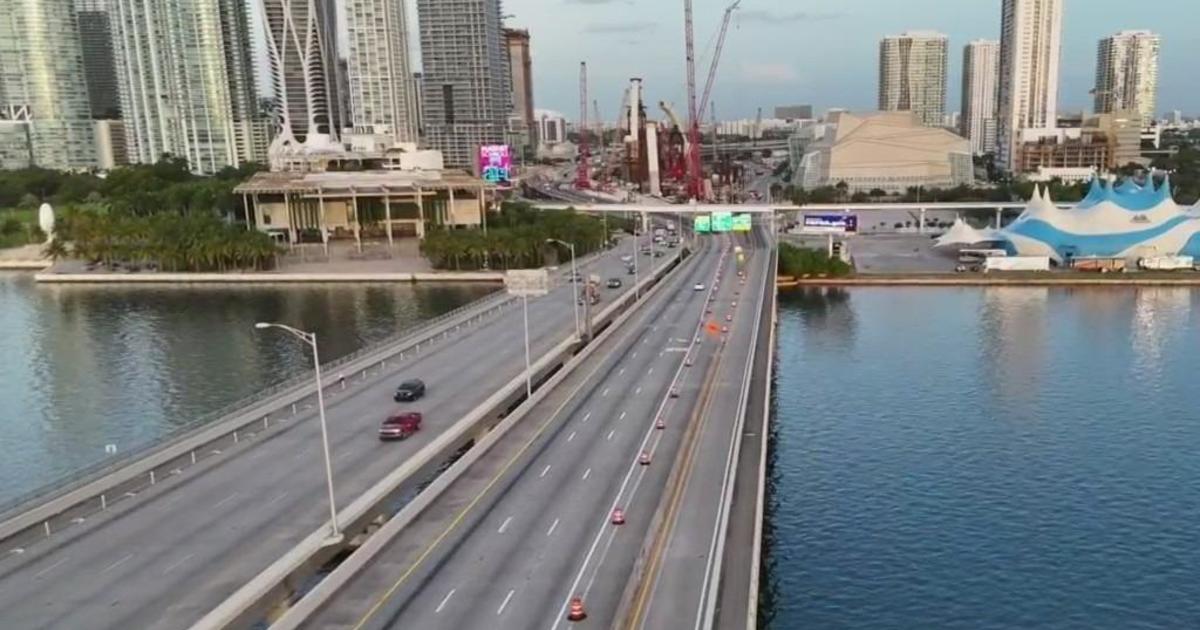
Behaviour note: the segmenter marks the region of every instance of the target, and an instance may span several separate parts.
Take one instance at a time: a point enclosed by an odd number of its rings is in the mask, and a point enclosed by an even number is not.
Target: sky
[[[759,106],[769,118],[775,105],[811,103],[820,111],[832,107],[867,110],[877,107],[878,42],[883,36],[914,30],[938,30],[951,38],[947,112],[960,110],[962,47],[973,39],[1000,39],[1000,0],[743,0],[731,23],[713,91],[716,113],[720,119],[752,118]],[[579,116],[578,78],[580,61],[588,61],[590,99],[598,99],[602,118],[615,118],[629,77],[643,77],[648,101],[667,100],[686,110],[683,0],[504,0],[505,24],[530,30],[536,107],[561,111],[573,120]],[[1126,0],[1065,0],[1060,90],[1060,111],[1091,109],[1097,40],[1121,30],[1148,29],[1162,35],[1158,107],[1161,113],[1177,109],[1200,116],[1200,81],[1194,65],[1200,58],[1200,38],[1194,31],[1200,16],[1200,0],[1156,0],[1144,5]],[[702,89],[723,11],[733,0],[694,0],[698,90]]]
[[[960,110],[962,47],[973,39],[1000,39],[1000,0],[743,0],[730,25],[713,92],[716,115],[723,120],[754,117],[759,106],[768,118],[776,105],[809,103],[819,112],[833,106],[865,111],[876,108],[878,42],[884,36],[915,30],[938,30],[951,38],[946,112]],[[597,100],[602,118],[615,120],[629,77],[643,78],[647,102],[669,101],[686,116],[683,0],[502,0],[507,25],[530,30],[536,108],[558,110],[574,121],[579,115],[579,61],[588,62],[589,100]],[[1121,30],[1148,29],[1162,35],[1158,107],[1162,114],[1176,109],[1200,117],[1200,82],[1192,61],[1200,59],[1200,41],[1194,26],[1200,18],[1200,0],[1155,0],[1145,5],[1123,0],[1066,0],[1060,78],[1060,111],[1090,110],[1097,40]],[[732,0],[694,0],[698,90],[702,90],[723,13]],[[414,69],[420,68],[415,0],[406,0]],[[266,60],[260,40],[257,47],[261,76],[266,76]],[[250,0],[256,24],[261,0]]]

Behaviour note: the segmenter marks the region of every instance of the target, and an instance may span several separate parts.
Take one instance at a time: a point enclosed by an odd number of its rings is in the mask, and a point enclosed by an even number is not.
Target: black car
[[[393,397],[395,402],[412,402],[424,396],[426,389],[424,382],[419,379],[410,379],[400,384],[397,389]]]
[[[607,287],[611,289],[620,288],[622,285],[622,281],[618,278],[610,278],[607,282]]]

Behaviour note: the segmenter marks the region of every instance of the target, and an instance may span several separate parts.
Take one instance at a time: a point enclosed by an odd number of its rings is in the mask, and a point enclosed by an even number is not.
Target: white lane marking
[[[456,589],[451,589],[443,599],[436,609],[435,608],[435,613],[440,613],[444,608],[450,599],[456,591]]]
[[[163,572],[164,575],[171,572],[173,570],[189,560],[194,557],[194,554],[189,554],[168,566]]]
[[[567,442],[571,442],[574,438],[576,436],[576,432],[573,432],[568,436],[567,441]]]
[[[214,505],[214,509],[218,509],[225,504],[239,496],[239,492],[234,492],[228,496],[218,502]]]
[[[606,397],[608,394],[610,390],[609,388],[605,388],[602,393],[602,397]]]
[[[545,467],[539,476],[540,477],[545,477],[545,476],[551,468],[551,465],[546,465]]]
[[[584,417],[582,420],[583,423],[585,423],[589,420],[591,416],[591,412],[588,412]]]
[[[347,450],[335,456],[334,459],[335,461],[343,459],[354,454],[353,450]]]
[[[618,375],[623,375],[625,371],[625,368],[621,368],[619,371]]]
[[[277,503],[287,497],[290,491],[285,491],[278,495],[269,501],[267,505],[273,505]]]
[[[611,430],[606,439],[607,440],[611,441],[612,438],[615,433],[615,430]]]
[[[621,420],[625,418],[627,414],[627,412],[623,411],[620,415],[618,419]]]
[[[654,369],[652,366],[648,371],[648,374],[652,374]]]
[[[631,360],[632,358],[636,358],[638,352],[634,351],[631,356]]]
[[[35,574],[35,578],[40,578],[59,566],[66,562],[70,558],[65,557],[43,569]]]
[[[134,553],[130,553],[113,563],[102,569],[101,574],[105,573],[123,564],[133,557]]]
[[[551,536],[559,523],[559,519],[556,518],[546,533],[546,536]]]
[[[638,394],[640,394],[642,390],[642,387],[638,386],[635,391],[635,395]]]
[[[513,517],[509,516],[511,517],[506,518],[504,522],[500,526],[497,533],[503,534],[511,522]]]
[[[588,468],[584,473],[582,476],[582,479],[585,480],[589,478],[592,469]]]
[[[501,615],[505,609],[512,597],[516,590],[510,590],[498,609],[496,614]]]

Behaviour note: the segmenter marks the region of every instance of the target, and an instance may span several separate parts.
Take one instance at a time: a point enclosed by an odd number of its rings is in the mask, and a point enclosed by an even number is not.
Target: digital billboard
[[[712,232],[730,232],[733,228],[733,215],[729,212],[714,212],[712,215]]]
[[[750,214],[746,213],[734,214],[732,221],[732,231],[737,232],[748,232],[752,230],[752,219]]]
[[[803,218],[802,231],[812,233],[857,233],[857,216],[852,214],[805,214]]]
[[[512,167],[512,155],[511,148],[507,145],[481,145],[479,152],[479,173],[486,182],[503,187],[511,185]]]
[[[711,227],[711,217],[708,215],[697,215],[694,219],[694,231],[697,233],[708,233],[712,231]]]

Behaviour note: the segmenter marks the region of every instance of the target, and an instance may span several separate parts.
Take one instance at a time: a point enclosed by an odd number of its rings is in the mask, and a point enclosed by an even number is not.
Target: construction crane
[[[600,178],[603,183],[607,183],[609,179],[608,174],[609,155],[605,136],[604,123],[603,119],[601,115],[597,99],[593,99],[592,104],[595,123],[600,146]]]
[[[689,197],[700,200],[704,195],[704,190],[700,148],[700,124],[714,84],[716,73],[732,13],[739,7],[741,0],[736,0],[726,8],[715,47],[702,97],[698,105],[696,92],[693,5],[692,0],[684,0],[685,16],[685,51],[687,71],[687,84],[689,123],[687,157],[687,192]]]
[[[578,159],[575,188],[582,190],[591,188],[589,169],[590,156],[588,142],[587,80],[587,71],[586,62],[580,62],[579,90],[580,104]]]

